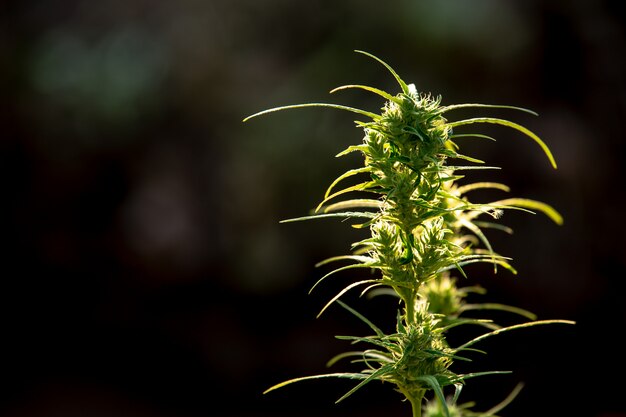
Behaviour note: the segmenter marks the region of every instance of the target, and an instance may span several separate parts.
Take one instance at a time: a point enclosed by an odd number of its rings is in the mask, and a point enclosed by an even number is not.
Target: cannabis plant
[[[493,416],[512,400],[519,390],[519,386],[502,402],[486,412],[471,411],[472,403],[457,404],[461,388],[472,378],[505,372],[497,371],[455,372],[453,364],[458,361],[469,361],[468,354],[481,351],[474,347],[485,339],[512,330],[538,325],[573,322],[562,320],[539,320],[527,310],[496,303],[469,304],[466,299],[469,292],[485,292],[481,287],[459,287],[458,281],[467,277],[464,267],[476,263],[488,263],[515,273],[509,258],[495,252],[484,231],[489,228],[510,232],[509,228],[497,222],[505,209],[544,213],[557,224],[562,224],[562,217],[554,208],[542,202],[523,198],[506,198],[485,203],[470,201],[472,191],[488,188],[508,192],[508,186],[495,182],[462,183],[465,171],[494,168],[475,158],[461,153],[459,144],[464,139],[494,139],[483,134],[463,129],[486,124],[502,125],[517,131],[537,144],[555,169],[557,164],[548,146],[534,133],[520,124],[496,117],[479,117],[456,120],[447,119],[455,110],[467,108],[502,109],[536,114],[520,107],[479,104],[442,105],[442,98],[418,92],[415,85],[405,83],[389,65],[369,52],[356,51],[382,64],[397,81],[401,92],[394,95],[374,87],[363,85],[346,85],[332,90],[358,89],[379,95],[384,101],[380,114],[339,104],[311,103],[277,107],[254,114],[243,120],[281,110],[315,107],[335,108],[355,113],[363,119],[355,122],[364,132],[363,142],[350,146],[336,156],[357,152],[363,156],[363,165],[347,171],[331,183],[319,205],[312,214],[285,221],[298,221],[331,218],[347,220],[355,227],[370,230],[365,238],[353,244],[350,253],[323,260],[318,266],[340,264],[322,277],[313,287],[334,274],[351,269],[363,269],[372,272],[346,286],[323,306],[320,315],[333,303],[337,303],[365,324],[372,333],[360,336],[336,336],[364,349],[347,351],[330,360],[329,366],[345,358],[361,368],[353,372],[338,372],[296,378],[272,386],[266,392],[297,382],[323,378],[344,378],[356,381],[353,387],[337,401],[341,401],[374,380],[392,384],[411,404],[413,416]],[[391,315],[395,320],[395,331],[387,334],[378,326],[340,299],[347,293],[357,289],[368,295],[389,294],[397,298],[399,307]],[[502,326],[492,320],[470,316],[474,310],[497,310],[509,312],[523,319],[519,324]],[[473,325],[485,330],[480,335],[459,345],[451,345],[447,336],[452,327]]]

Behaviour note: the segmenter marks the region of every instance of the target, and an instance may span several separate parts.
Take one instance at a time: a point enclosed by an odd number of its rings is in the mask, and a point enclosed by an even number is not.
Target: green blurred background
[[[5,1],[0,7],[1,164],[3,264],[0,292],[0,414],[7,417],[42,416],[143,416],[148,417],[245,416],[408,416],[411,410],[390,387],[373,383],[337,406],[332,403],[353,385],[344,381],[306,382],[263,396],[263,389],[287,378],[323,372],[326,360],[350,346],[333,338],[337,334],[366,334],[369,329],[338,308],[315,320],[319,308],[352,276],[338,276],[310,295],[306,291],[325,271],[312,267],[318,260],[345,252],[363,234],[338,222],[279,224],[279,220],[304,215],[319,202],[328,184],[342,171],[361,163],[356,154],[338,160],[332,156],[363,137],[353,124],[354,115],[326,109],[289,111],[242,123],[244,116],[272,106],[326,100],[377,111],[382,103],[367,92],[347,91],[329,97],[328,90],[346,83],[368,84],[395,92],[394,80],[380,65],[352,51],[360,48],[381,57],[420,90],[442,95],[445,104],[475,102],[518,105],[538,111],[540,117],[502,111],[480,112],[516,120],[539,134],[553,150],[560,169],[553,171],[537,146],[512,130],[485,127],[499,142],[465,141],[462,150],[504,169],[470,176],[471,181],[488,178],[509,184],[514,195],[548,201],[566,217],[561,228],[542,216],[508,212],[502,221],[516,230],[515,235],[489,234],[495,249],[513,258],[519,276],[477,267],[468,270],[470,281],[489,288],[488,299],[531,309],[542,318],[573,319],[578,326],[541,328],[508,334],[482,345],[490,354],[476,359],[472,369],[507,369],[514,374],[470,381],[461,397],[485,411],[505,397],[520,380],[527,385],[502,416],[626,416],[622,390],[625,308],[624,137],[626,113],[626,3],[616,0],[470,0],[309,1],[263,0],[102,1]],[[357,299],[356,294],[346,300],[382,325],[394,321],[393,305]],[[478,114],[458,111],[459,118]]]

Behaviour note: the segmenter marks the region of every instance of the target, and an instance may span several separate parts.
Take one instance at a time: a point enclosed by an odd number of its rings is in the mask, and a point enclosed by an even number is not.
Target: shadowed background
[[[461,399],[477,401],[476,410],[488,410],[523,380],[526,386],[502,416],[626,416],[620,379],[624,371],[621,335],[626,324],[623,173],[626,106],[625,5],[618,1],[433,1],[344,2],[267,0],[157,1],[136,0],[93,2],[78,0],[4,3],[0,8],[0,86],[3,98],[0,129],[3,265],[0,287],[0,414],[7,417],[70,416],[408,416],[411,410],[390,387],[372,383],[338,406],[332,403],[353,386],[349,381],[307,382],[262,396],[264,388],[288,378],[325,372],[325,361],[350,347],[332,336],[339,334],[367,335],[365,325],[337,307],[315,320],[318,310],[355,274],[338,275],[308,296],[308,289],[325,271],[312,265],[326,257],[345,253],[364,234],[339,222],[279,224],[279,220],[304,215],[319,202],[328,184],[340,173],[361,163],[357,154],[336,160],[333,155],[362,139],[352,114],[326,109],[293,110],[242,123],[243,117],[272,106],[326,100],[378,111],[380,98],[363,91],[326,92],[342,84],[367,84],[397,93],[393,78],[379,64],[352,51],[361,48],[385,60],[420,90],[442,95],[444,104],[475,102],[517,105],[538,111],[540,117],[507,111],[460,111],[451,118],[488,114],[515,120],[537,132],[552,149],[560,168],[553,171],[537,146],[514,131],[496,127],[481,129],[498,137],[498,143],[467,139],[461,150],[504,169],[469,176],[469,181],[487,178],[511,185],[513,195],[546,201],[562,213],[566,223],[560,228],[543,216],[508,211],[501,221],[515,229],[515,235],[488,234],[497,252],[513,257],[519,275],[468,267],[469,284],[481,283],[490,291],[485,299],[531,309],[541,317],[577,320],[576,327],[557,326],[512,332],[483,344],[489,355],[476,357],[471,370],[510,369],[513,374],[469,381]],[[364,301],[354,294],[345,300],[383,327],[395,321],[395,305],[388,300]],[[476,194],[476,200],[502,197]]]

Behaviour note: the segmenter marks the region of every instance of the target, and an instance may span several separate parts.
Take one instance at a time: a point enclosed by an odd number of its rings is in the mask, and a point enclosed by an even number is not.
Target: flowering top
[[[528,199],[510,198],[487,203],[471,203],[466,194],[481,187],[509,191],[504,184],[487,182],[459,185],[460,171],[487,168],[482,161],[459,153],[458,138],[487,136],[477,133],[454,134],[453,129],[480,123],[498,124],[517,130],[537,143],[555,168],[556,164],[548,147],[537,135],[519,124],[493,117],[481,117],[450,122],[444,117],[448,112],[462,108],[492,108],[511,109],[534,113],[518,107],[471,104],[443,106],[440,97],[419,93],[413,84],[406,84],[389,65],[369,53],[357,51],[383,64],[398,82],[402,92],[393,95],[373,87],[358,85],[341,86],[333,91],[355,88],[375,93],[385,99],[380,114],[336,104],[312,103],[278,107],[255,114],[245,119],[279,110],[309,107],[328,107],[354,112],[370,120],[355,122],[365,132],[362,143],[350,146],[338,156],[358,151],[363,157],[363,165],[342,174],[329,186],[322,201],[312,215],[289,220],[293,221],[336,217],[359,220],[353,227],[369,228],[369,236],[353,244],[352,254],[333,257],[320,262],[319,266],[337,262],[350,262],[324,275],[313,287],[331,275],[347,269],[362,268],[377,271],[374,277],[350,283],[323,307],[320,314],[331,304],[337,302],[365,323],[375,334],[366,337],[342,336],[345,340],[372,345],[369,349],[340,355],[330,362],[352,356],[366,368],[357,373],[333,373],[293,379],[274,386],[269,391],[297,381],[329,377],[361,380],[340,401],[372,380],[390,382],[411,402],[414,417],[422,415],[422,404],[428,392],[433,392],[438,402],[425,408],[426,415],[481,415],[456,406],[456,399],[465,380],[480,375],[499,373],[494,371],[459,375],[450,369],[455,360],[469,360],[463,356],[473,344],[501,332],[539,324],[567,322],[560,320],[536,321],[533,314],[519,308],[493,303],[469,304],[464,301],[469,292],[483,290],[458,288],[450,274],[455,271],[465,277],[464,266],[475,262],[486,262],[515,272],[508,259],[495,253],[483,230],[490,227],[504,230],[508,228],[495,223],[505,209],[542,211],[558,224],[562,223],[562,217],[548,204]],[[367,319],[340,300],[345,293],[357,287],[365,287],[363,294],[387,287],[401,301],[401,310],[397,314],[395,333],[387,335]],[[476,309],[499,309],[518,314],[531,321],[503,328],[490,321],[467,318],[464,313]],[[446,339],[447,330],[461,324],[482,325],[488,332],[457,347],[451,347]],[[447,386],[457,387],[452,402],[446,400],[442,389]],[[490,221],[478,220],[483,214],[492,217]],[[349,179],[353,184],[340,188]],[[463,164],[449,164],[451,159]]]

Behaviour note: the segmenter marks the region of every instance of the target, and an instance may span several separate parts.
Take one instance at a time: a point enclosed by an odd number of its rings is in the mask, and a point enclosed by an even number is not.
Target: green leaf
[[[346,358],[358,356],[358,357],[362,357],[364,353],[363,351],[349,351],[347,352],[341,353],[337,355],[336,355],[327,362],[326,366],[329,367],[333,366],[336,363]]]
[[[353,255],[341,255],[337,256],[331,257],[317,263],[314,267],[319,267],[327,264],[332,262],[344,260],[353,260],[362,263],[373,263],[374,259],[370,257],[365,256]]]
[[[348,187],[340,191],[334,193],[325,198],[317,207],[315,210],[317,213],[325,203],[330,200],[338,196],[349,192],[364,191],[371,187],[376,185],[376,182],[372,181],[367,181],[369,182],[364,182],[359,184]]]
[[[454,155],[450,156],[453,158],[465,160],[471,162],[482,164],[485,163],[485,162],[479,159],[478,159],[464,155],[458,153],[454,153]]]
[[[360,50],[355,50],[355,52],[360,53],[374,59],[386,67],[388,71],[392,74],[400,86],[404,94],[409,94],[409,89],[407,85],[399,76],[389,65],[379,58],[370,53]]]
[[[385,287],[383,288],[378,288],[367,293],[367,299],[371,299],[378,296],[384,295],[396,297],[396,298],[399,297],[396,291],[391,288]]]
[[[338,91],[346,89],[351,89],[355,88],[357,89],[361,89],[372,92],[386,99],[397,103],[401,103],[401,100],[382,90],[372,87],[364,85],[345,85],[335,88],[330,91],[331,94]]]
[[[483,326],[493,324],[493,320],[483,319],[453,319],[450,324],[442,327],[443,331],[447,331],[455,327],[463,325],[474,325]]]
[[[499,230],[504,232],[508,234],[513,234],[513,229],[511,228],[497,223],[480,221],[474,221],[473,223],[482,228],[487,228]]]
[[[431,375],[427,375],[423,376],[416,377],[416,380],[420,380],[427,383],[434,391],[436,396],[440,402],[442,406],[445,416],[448,417],[450,416],[448,407],[441,386],[435,377]]]
[[[445,169],[454,170],[452,171],[463,170],[486,170],[493,169],[497,170],[501,169],[500,167],[492,166],[473,166],[469,165],[471,166],[446,166]],[[423,172],[435,172],[439,170],[441,168],[437,168],[433,169],[424,169]]]
[[[336,203],[323,207],[322,210],[325,213],[333,211],[349,209],[358,208],[368,208],[379,209],[383,206],[383,202],[379,200],[369,199],[353,199]]]
[[[489,241],[480,228],[470,221],[461,217],[458,220],[461,225],[465,227],[475,234],[485,246],[492,257],[492,260],[495,260],[495,254],[491,245]],[[497,272],[497,263],[493,261],[494,267],[494,272]]]
[[[486,257],[487,258],[471,259],[466,261],[458,262],[458,265],[463,266],[476,263],[496,263],[501,266],[508,270],[514,274],[517,274],[517,272],[509,263],[505,261],[500,258]],[[456,264],[443,267],[437,270],[436,274],[453,269],[457,268],[457,264]]]
[[[503,409],[515,399],[520,392],[523,387],[524,383],[518,383],[511,393],[501,402],[495,406],[488,410],[480,414],[479,416],[484,417],[488,417],[493,416],[497,413]]]
[[[536,320],[536,315],[530,311],[520,308],[512,306],[496,303],[483,303],[479,304],[465,304],[460,307],[459,312],[474,310],[497,310],[509,312],[520,315],[527,318],[531,320]]]
[[[519,198],[512,198],[489,203],[495,205],[510,206],[520,208],[524,208],[534,210],[541,211],[557,224],[562,226],[563,222],[563,218],[554,208],[547,204],[539,201],[529,199]]]
[[[471,362],[471,359],[470,359],[456,355],[438,350],[432,349],[424,349],[423,351],[435,357],[443,357],[464,361]]]
[[[280,223],[288,223],[293,222],[310,220],[328,218],[359,218],[374,219],[377,215],[376,213],[366,212],[343,212],[341,213],[317,214],[295,218],[283,220],[280,221]]]
[[[463,387],[463,385],[459,383],[460,384],[454,384],[455,388],[455,392],[452,400],[452,404],[456,404],[457,402]]]
[[[335,104],[327,103],[303,103],[305,104],[289,105],[272,108],[258,112],[247,117],[243,119],[243,123],[253,118],[270,113],[286,110],[313,107],[322,107],[331,108],[348,111],[369,117],[376,121],[381,117],[378,114],[355,108],[347,106]]]
[[[343,151],[334,156],[336,157],[340,157],[353,152],[359,151],[363,152],[367,149],[367,145],[352,145],[347,148]],[[371,168],[367,167],[359,168],[361,169],[365,169],[369,170]]]
[[[510,109],[517,110],[531,114],[538,117],[538,114],[531,110],[516,106],[502,105],[479,104],[477,103],[463,103],[465,104],[460,104],[445,106],[441,107],[441,112],[444,113],[453,110],[464,108],[487,108],[506,109]]]
[[[282,382],[271,387],[265,390],[262,394],[266,394],[277,389],[284,387],[284,386],[298,382],[310,380],[314,380],[326,378],[335,378],[358,379],[365,379],[369,377],[367,374],[357,373],[333,373],[329,374],[325,374],[309,376],[295,378]]]
[[[355,287],[369,283],[381,282],[380,280],[376,279],[372,279],[368,280],[364,280],[353,283],[347,286],[343,289],[328,302],[317,315],[318,319],[323,313],[330,305],[336,301],[343,295],[351,289]]]
[[[556,162],[549,148],[537,135],[528,129],[516,123],[504,119],[481,117],[483,118],[475,118],[467,119],[455,122],[447,123],[448,126],[453,128],[459,126],[467,125],[475,123],[486,123],[503,125],[519,131],[523,133],[535,141],[542,149],[549,160],[553,168],[557,168]]]
[[[531,214],[535,214],[532,210],[519,206],[499,204],[499,202],[493,202],[489,203],[483,204],[478,204],[474,205],[473,212],[465,213],[465,219],[472,220],[482,214],[486,214],[496,219],[500,217],[503,209],[513,210],[517,210],[526,212]]]
[[[392,364],[383,366],[371,374],[356,386],[336,401],[337,404],[342,401],[351,395],[366,384],[373,380],[377,379],[382,375],[389,372],[394,368]]]
[[[371,167],[367,166],[359,168],[353,169],[352,169],[346,172],[341,175],[331,183],[326,192],[324,196],[324,198],[328,198],[332,189],[341,181],[347,178],[361,173],[365,173],[371,171]]]
[[[510,188],[504,184],[493,182],[478,182],[476,183],[468,184],[457,188],[456,191],[460,196],[470,191],[481,189],[498,189],[506,192],[510,192]]]
[[[354,344],[358,342],[368,343],[391,351],[396,346],[386,341],[379,338],[371,337],[373,336],[367,337],[345,336],[337,335],[339,336],[335,336],[336,339],[350,341]]]
[[[568,324],[572,325],[576,322],[568,320],[541,320],[539,321],[533,321],[501,328],[477,337],[455,349],[456,351],[464,349],[489,337],[497,335],[508,331],[520,329],[539,325],[552,324]]]
[[[340,300],[337,300],[338,304],[340,304],[342,307],[350,312],[370,327],[379,337],[383,337],[384,333],[376,326],[370,321],[362,315],[356,311]]]
[[[513,372],[509,371],[486,371],[484,372],[478,372],[459,375],[460,379],[465,380],[469,379],[483,376],[496,375],[510,374]]]
[[[472,133],[468,133],[470,134],[454,134],[450,135],[450,139],[462,138],[467,137],[474,137],[486,139],[490,140],[495,142],[497,140],[495,138],[482,134]]]
[[[351,264],[346,266],[338,268],[326,274],[317,281],[312,287],[309,291],[309,294],[324,280],[328,277],[334,274],[345,270],[361,268],[369,268],[372,266],[368,264]]]

